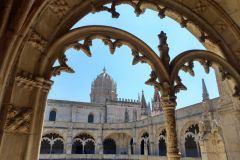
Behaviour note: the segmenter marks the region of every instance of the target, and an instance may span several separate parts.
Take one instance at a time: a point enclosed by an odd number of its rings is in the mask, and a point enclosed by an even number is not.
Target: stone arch
[[[162,127],[158,127],[155,134],[155,139],[154,137],[155,141],[158,141],[159,140],[159,136],[161,132],[165,129],[167,128],[164,126],[160,126]]]
[[[93,154],[95,153],[96,143],[94,138],[90,135],[86,133],[81,133],[79,134],[73,138],[72,150],[72,154]]]
[[[103,153],[106,154],[116,154],[116,143],[114,139],[110,138],[107,138],[103,140]]]
[[[140,154],[143,155],[149,155],[150,153],[150,136],[148,132],[143,132],[143,134],[141,134],[140,149]]]
[[[182,2],[182,5],[181,3],[173,2],[168,3],[164,2],[156,2],[158,3],[164,7],[164,6],[169,9],[167,9],[165,14],[170,17],[173,18],[180,23],[184,23],[184,18],[188,18],[189,17],[187,20],[194,24],[195,24],[201,28],[203,28],[211,33],[207,33],[213,37],[219,37],[222,41],[222,37],[220,37],[221,32],[221,28],[222,27],[218,28],[218,25],[211,25],[213,22],[204,14],[198,14],[198,12],[197,11],[207,12],[211,12],[215,13],[211,15],[215,16],[215,19],[219,19],[219,17],[224,18],[222,22],[221,20],[222,26],[228,27],[232,30],[230,32],[236,36],[238,35],[239,37],[239,30],[238,30],[234,27],[228,24],[232,24],[232,20],[221,10],[213,3],[211,2],[206,1],[205,0],[204,5],[208,9],[200,10],[196,10],[190,8],[194,6],[186,7],[187,8],[181,6],[189,5],[188,2]],[[61,15],[62,18],[57,28],[55,28],[55,32],[60,32],[61,33],[65,32],[74,24],[80,19],[84,16],[91,12],[92,7],[93,9],[93,4],[97,5],[95,6],[100,6],[107,3],[108,3],[112,2],[108,0],[104,1],[98,2],[90,2],[82,3],[80,6],[79,4],[73,9],[69,9],[63,12],[65,13]],[[156,5],[154,8],[154,6],[150,4],[146,4],[142,6],[143,8],[151,6],[150,8],[156,10]],[[191,24],[188,29],[191,31]],[[76,14],[80,15],[77,17],[72,15],[78,15]],[[46,8],[48,8],[47,3],[45,7]],[[182,16],[184,16],[183,21],[181,15]],[[181,16],[180,16],[176,14],[179,13]],[[207,24],[206,21],[210,21]],[[65,24],[71,24],[69,25],[63,25]],[[55,36],[59,34],[55,33]],[[60,27],[65,26],[62,28]]]
[[[130,154],[131,151],[129,147],[130,147],[131,138],[132,140],[133,138],[133,137],[130,132],[124,131],[115,132],[117,131],[109,133],[108,133],[102,137],[104,138],[102,139],[107,139],[109,138],[115,141],[116,147],[116,154]]]
[[[159,133],[158,142],[158,152],[160,156],[166,156],[167,152],[167,140],[166,129],[161,129],[163,130]]]
[[[65,135],[64,130],[59,130],[51,129],[47,129],[43,131],[45,132],[42,133],[42,136],[44,136],[48,134],[54,133],[60,135],[65,141],[66,137],[66,133]]]
[[[42,136],[41,146],[40,148],[40,152],[44,154],[60,154],[64,153],[64,141],[63,137],[58,134],[57,134],[53,132],[54,133],[49,133]]]
[[[27,8],[22,15],[19,15],[21,7],[14,7],[14,9],[19,8],[18,12],[15,12],[7,15],[6,19],[8,19],[8,15],[12,16],[12,25],[8,27],[5,27],[7,32],[2,34],[9,40],[3,43],[6,49],[4,49],[0,59],[1,69],[1,87],[0,92],[1,105],[1,117],[7,117],[8,110],[13,103],[15,107],[23,109],[25,105],[28,114],[33,114],[33,120],[26,120],[32,122],[32,126],[39,126],[38,129],[32,129],[32,127],[23,130],[26,132],[36,132],[30,139],[36,143],[20,140],[24,145],[28,144],[29,148],[33,148],[32,150],[37,151],[36,142],[39,143],[40,135],[40,130],[42,123],[39,119],[41,120],[43,116],[44,104],[34,104],[28,101],[20,102],[17,99],[11,100],[19,91],[13,82],[15,79],[15,71],[19,73],[21,69],[28,74],[20,73],[28,82],[32,80],[35,82],[32,87],[37,88],[38,92],[42,91],[41,87],[35,84],[39,82],[47,91],[50,88],[51,82],[47,80],[40,74],[36,71],[41,61],[45,56],[39,53],[44,52],[45,47],[49,45],[52,41],[68,30],[71,26],[73,24],[92,9],[90,2],[86,2],[78,1],[82,4],[73,4],[69,1],[61,4],[64,9],[58,10],[59,4],[54,3],[42,2],[31,9],[33,3],[23,3],[19,5]],[[169,8],[174,8],[182,13],[186,14],[185,17],[190,18],[200,26],[200,28],[207,30],[208,35],[203,34],[200,38],[204,40],[208,37],[213,37],[218,40],[225,56],[232,64],[239,73],[239,63],[238,48],[239,44],[238,40],[240,36],[239,32],[239,28],[233,21],[225,11],[221,9],[217,3],[212,1],[204,1],[205,5],[194,6],[194,5],[186,1],[177,2],[163,2]],[[55,15],[62,23],[57,23],[54,25],[50,24],[47,33],[39,28],[45,28],[36,25],[45,24],[41,19],[46,21],[48,16],[43,14],[49,11]],[[32,99],[40,102],[45,100],[47,94],[45,90],[43,93],[37,93],[32,95]],[[21,150],[17,153],[24,153],[28,159],[35,159],[31,157],[37,157],[37,154],[30,151]],[[217,23],[215,26],[213,19],[217,20],[221,20],[227,29],[223,32]],[[33,63],[26,65],[26,57],[31,56],[29,53],[33,53],[31,59],[33,59]],[[23,97],[29,95],[33,92],[29,91],[21,96]],[[1,139],[12,139],[1,135]],[[107,0],[100,3],[112,2]],[[16,5],[20,2],[12,2]],[[50,39],[46,40],[46,37],[51,37]],[[5,120],[4,119],[2,126],[4,126]],[[208,18],[209,12],[212,13]],[[31,50],[27,47],[32,46]],[[21,77],[17,77],[18,80],[21,79]],[[230,44],[235,41],[234,45]],[[32,79],[33,75],[37,76]],[[73,11],[72,7],[76,7]],[[15,18],[18,21],[14,22]],[[66,22],[69,17],[68,23]],[[36,105],[40,105],[37,108]],[[3,156],[4,159],[7,156]]]
[[[122,130],[123,131],[120,131],[110,132],[104,135],[103,134],[103,139],[105,139],[109,137],[112,138],[112,135],[117,134],[124,134],[129,137],[133,137],[131,132]]]
[[[182,155],[185,156],[185,133],[190,126],[196,124],[200,123],[199,122],[195,120],[189,120],[191,121],[187,121],[186,124],[185,122],[181,130],[180,131],[180,140],[179,138],[180,144],[180,150]]]
[[[96,134],[92,131],[86,130],[84,130],[80,132],[78,131],[73,132],[73,133],[72,137],[76,137],[81,134],[87,134],[91,136],[92,137],[94,138],[92,139],[96,139]]]

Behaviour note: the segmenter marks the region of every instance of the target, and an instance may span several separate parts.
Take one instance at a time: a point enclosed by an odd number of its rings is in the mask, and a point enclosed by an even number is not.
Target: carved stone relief
[[[70,8],[65,0],[54,0],[54,1],[50,3],[49,7],[53,12],[57,14],[58,17],[62,17],[62,16],[66,15],[67,12]]]
[[[48,80],[43,79],[45,78],[34,76],[33,74],[23,71],[19,73],[18,74],[15,79],[16,85],[19,87],[21,87],[31,90],[34,88],[41,88],[44,92],[48,92],[50,89],[53,82]]]
[[[32,115],[33,113],[32,108],[28,107],[18,107],[11,105],[8,106],[7,117],[4,128],[7,132],[12,132],[27,133],[29,132],[31,123]]]
[[[41,36],[41,35],[34,31],[33,31],[29,38],[28,43],[41,52],[43,52],[45,47],[46,47],[47,42],[48,41]]]

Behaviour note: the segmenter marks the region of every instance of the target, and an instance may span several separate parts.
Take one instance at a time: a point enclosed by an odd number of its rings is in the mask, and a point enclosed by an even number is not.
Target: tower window
[[[49,121],[56,121],[56,112],[57,111],[53,110],[51,111],[50,112],[49,117]]]
[[[93,123],[94,121],[94,115],[93,114],[89,114],[88,117],[88,123]]]

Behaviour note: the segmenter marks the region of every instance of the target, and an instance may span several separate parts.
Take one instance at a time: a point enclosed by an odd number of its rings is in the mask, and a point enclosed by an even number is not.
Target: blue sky
[[[142,64],[132,65],[132,57],[131,52],[128,48],[124,46],[116,50],[115,54],[111,55],[107,46],[106,46],[99,40],[94,40],[91,49],[93,56],[90,58],[86,56],[83,52],[69,49],[66,54],[68,58],[68,64],[77,72],[74,74],[62,73],[61,76],[53,77],[54,83],[48,98],[53,99],[58,99],[89,102],[91,97],[89,96],[92,82],[102,70],[105,65],[107,71],[117,83],[118,98],[137,99],[139,93],[144,89],[145,96],[148,102],[150,102],[153,95],[153,87],[144,84],[146,80],[148,80],[151,69],[147,64]],[[132,8],[126,5],[117,6],[117,10],[120,14],[120,18],[116,19],[111,18],[111,14],[104,12],[90,14],[77,23],[73,28],[90,25],[104,25],[116,27],[130,32],[144,41],[157,53],[159,53],[157,47],[159,43],[158,34],[162,31],[167,33],[171,59],[182,52],[191,49],[205,49],[197,39],[189,32],[185,28],[181,28],[179,24],[173,20],[169,18],[160,19],[154,11],[147,10],[143,15],[136,17]],[[182,91],[177,94],[177,108],[179,108],[199,102],[202,100],[202,92],[201,79],[204,78],[211,98],[218,97],[218,91],[214,72],[211,68],[210,73],[207,75],[199,64],[195,62],[195,77],[190,76],[184,72],[180,72],[183,83],[188,87],[188,91]]]

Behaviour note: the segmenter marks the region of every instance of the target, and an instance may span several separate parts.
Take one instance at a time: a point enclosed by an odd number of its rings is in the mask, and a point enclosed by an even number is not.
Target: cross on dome
[[[106,69],[104,65],[103,72],[104,74],[106,71]]]

